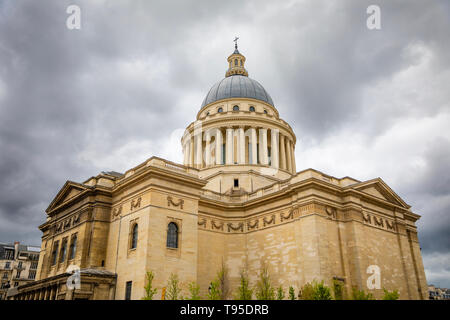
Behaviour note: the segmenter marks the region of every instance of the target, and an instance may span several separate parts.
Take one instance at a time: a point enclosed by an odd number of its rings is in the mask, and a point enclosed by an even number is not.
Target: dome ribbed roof
[[[223,79],[217,83],[210,89],[203,102],[201,108],[209,104],[223,99],[232,98],[250,98],[260,100],[274,106],[274,104],[270,96],[260,83],[246,76],[240,75],[233,75]]]

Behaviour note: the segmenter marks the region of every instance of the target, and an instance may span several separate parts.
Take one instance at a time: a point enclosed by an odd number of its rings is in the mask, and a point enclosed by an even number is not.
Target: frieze
[[[130,211],[132,211],[134,209],[140,208],[141,204],[141,197],[136,198],[138,199],[133,199],[131,202],[130,207]]]
[[[168,206],[169,208],[172,204],[172,206],[176,207],[180,206],[180,209],[183,209],[184,201],[183,199],[179,199],[176,203],[171,196],[167,196]]]
[[[266,219],[268,218],[266,217],[263,218],[263,223],[264,227],[267,225],[275,224],[275,215],[273,214],[270,219]]]
[[[233,223],[229,223],[227,224],[228,228],[228,232],[234,231],[238,231],[243,232],[244,230],[244,224],[242,221],[240,224],[239,222],[237,226],[232,225],[234,224]]]
[[[396,224],[394,221],[381,217],[377,216],[373,214],[365,213],[363,211],[362,216],[364,224],[369,225],[386,230],[392,231],[396,231]]]
[[[326,206],[325,211],[328,216],[332,218],[336,219],[337,215],[337,210],[335,208],[328,206]]]
[[[249,222],[251,221],[247,222],[247,230],[249,230],[258,229],[259,225],[259,221],[257,218],[253,223]]]
[[[293,219],[294,215],[294,210],[296,209],[291,209],[286,216],[282,214],[284,213],[282,211],[280,214],[280,221],[283,222],[284,220],[288,220]]]
[[[204,218],[200,220],[198,220],[198,224],[199,226],[203,226],[205,229],[206,227],[207,220]]]
[[[211,223],[212,229],[222,230],[223,232],[223,227],[224,223],[222,222],[221,222],[218,224],[217,225],[215,220],[211,220]]]

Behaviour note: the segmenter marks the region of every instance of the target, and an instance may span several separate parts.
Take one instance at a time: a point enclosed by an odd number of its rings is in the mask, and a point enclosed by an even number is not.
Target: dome
[[[209,104],[223,99],[232,98],[250,98],[262,101],[274,106],[273,102],[270,96],[261,84],[247,76],[236,74],[235,75],[229,76],[223,79],[217,83],[210,89],[203,102],[201,108]]]

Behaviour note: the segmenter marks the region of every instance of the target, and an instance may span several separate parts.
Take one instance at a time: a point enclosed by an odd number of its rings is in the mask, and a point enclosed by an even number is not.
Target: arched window
[[[170,248],[178,248],[178,227],[176,223],[172,222],[171,221],[168,225],[167,236],[167,247]]]
[[[137,247],[138,233],[138,225],[137,223],[133,226],[132,230],[131,245],[131,249],[133,249]]]
[[[233,111],[239,111],[239,106],[235,105],[234,107],[233,105]]]
[[[221,107],[218,108],[218,113],[222,113],[223,112],[223,108]]]
[[[254,106],[250,106],[249,111],[251,112],[255,112],[255,107]]]
[[[238,61],[239,60],[235,59],[235,66],[238,66]]]
[[[57,260],[58,249],[59,243],[60,242],[56,241],[52,252],[52,265],[55,265]]]

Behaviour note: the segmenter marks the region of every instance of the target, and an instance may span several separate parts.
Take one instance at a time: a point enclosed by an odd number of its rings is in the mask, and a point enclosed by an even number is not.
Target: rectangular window
[[[67,238],[65,238],[62,243],[60,255],[60,262],[64,262],[66,257],[67,249]]]
[[[69,259],[71,260],[75,258],[76,251],[77,239],[77,235],[75,234],[72,238],[70,248]]]
[[[239,179],[234,179],[234,187],[237,188],[239,187]]]
[[[21,271],[17,271],[16,278],[20,278],[21,274]]]
[[[38,264],[39,263],[35,261],[31,263],[30,268],[31,269],[37,269]]]
[[[18,264],[18,267],[19,269],[22,268],[22,264],[21,260]]]
[[[8,278],[8,274],[6,271],[3,275],[3,279],[7,279]]]
[[[226,144],[222,144],[222,159],[221,164],[225,164],[226,158]]]
[[[58,253],[58,249],[59,243],[57,240],[54,245],[54,248],[52,252],[52,259],[51,264],[54,265],[56,264]]]
[[[36,271],[34,270],[30,270],[28,275],[28,279],[35,279],[36,273]]]
[[[131,295],[132,285],[132,281],[128,281],[127,283],[126,281],[126,289],[125,296],[125,300],[131,300]]]
[[[5,269],[9,269],[10,267],[10,262],[6,262],[5,265]]]

